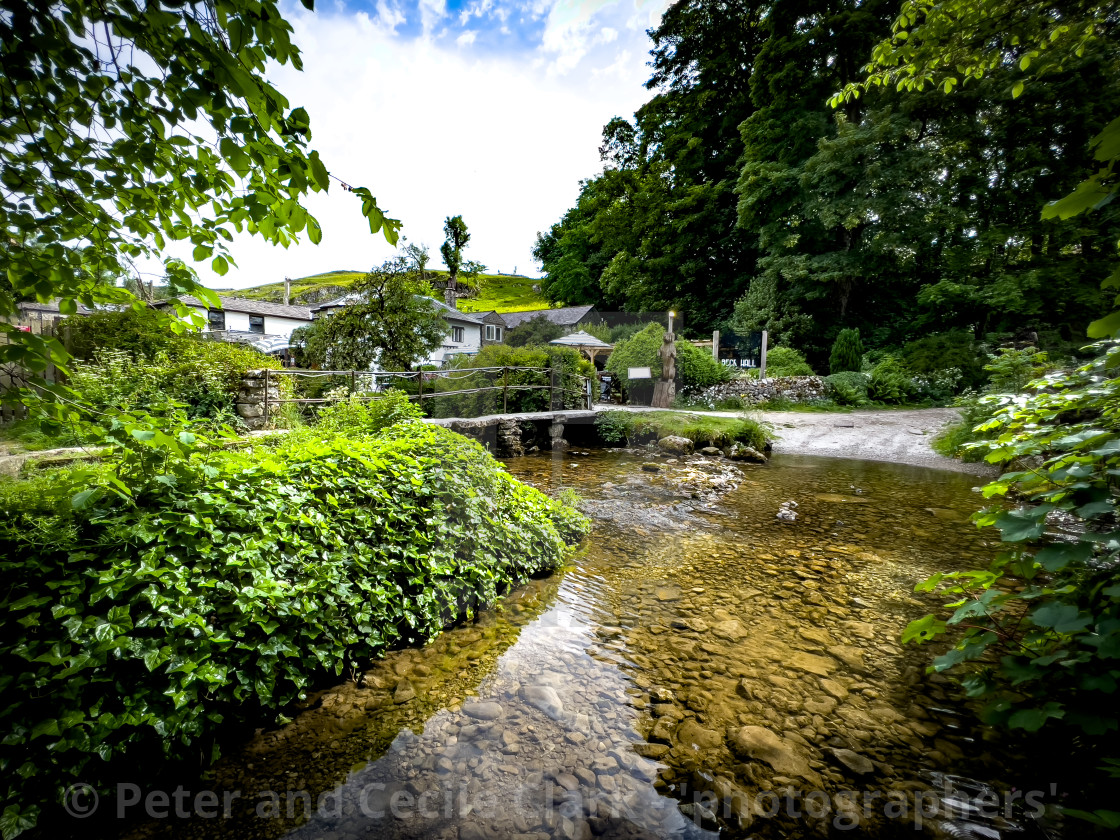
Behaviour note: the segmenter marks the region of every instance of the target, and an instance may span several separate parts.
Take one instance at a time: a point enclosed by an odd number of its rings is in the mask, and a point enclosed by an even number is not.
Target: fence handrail
[[[272,398],[269,393],[270,377],[287,375],[310,378],[333,376],[349,378],[350,397],[370,401],[381,398],[374,392],[367,392],[369,396],[363,396],[357,389],[358,377],[415,379],[419,385],[417,394],[407,394],[408,401],[414,400],[422,404],[425,399],[498,391],[502,392],[503,415],[508,413],[508,395],[509,391],[548,390],[550,394],[550,409],[554,408],[556,395],[574,395],[586,400],[588,409],[593,401],[593,393],[586,388],[591,379],[578,373],[572,373],[581,384],[579,390],[566,387],[565,374],[550,367],[497,366],[474,368],[458,368],[442,371],[318,371],[303,369],[263,369],[265,413],[267,417],[269,404],[317,404],[335,402],[332,398]],[[503,384],[448,391],[432,391],[425,393],[423,386],[425,378],[442,377],[445,381],[455,378],[466,378],[474,373],[500,372]],[[537,384],[511,384],[508,380],[509,372],[530,371],[550,374],[548,382]]]

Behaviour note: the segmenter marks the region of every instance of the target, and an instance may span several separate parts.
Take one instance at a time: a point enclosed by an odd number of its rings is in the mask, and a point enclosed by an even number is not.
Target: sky
[[[432,268],[443,267],[439,253],[444,218],[462,214],[472,237],[465,256],[485,264],[489,271],[540,276],[531,252],[537,233],[549,229],[577,199],[580,181],[602,171],[598,153],[602,127],[614,116],[630,117],[646,99],[650,42],[645,30],[657,24],[667,0],[320,0],[314,13],[291,0],[282,7],[303,55],[304,71],[275,67],[268,75],[294,107],[303,105],[311,116],[312,142],[333,175],[354,186],[368,186],[387,215],[403,222],[402,235],[429,248]],[[381,233],[371,235],[357,198],[333,185],[328,194],[314,194],[304,203],[324,228],[321,245],[305,241],[283,250],[245,236],[234,241],[231,251],[238,265],[220,278],[203,263],[195,266],[206,286],[237,289],[334,270],[365,270],[395,255]]]

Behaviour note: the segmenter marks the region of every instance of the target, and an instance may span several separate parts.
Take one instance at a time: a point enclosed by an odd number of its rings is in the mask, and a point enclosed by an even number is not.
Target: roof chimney
[[[450,280],[445,288],[445,302],[447,306],[453,309],[457,309],[457,293]]]
[[[290,305],[291,287],[291,279],[288,277],[284,277],[284,293],[283,302],[285,306]]]

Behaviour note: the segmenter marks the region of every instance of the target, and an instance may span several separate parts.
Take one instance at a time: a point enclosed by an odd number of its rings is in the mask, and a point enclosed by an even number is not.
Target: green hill
[[[540,281],[536,279],[519,275],[481,274],[479,278],[481,288],[475,296],[459,298],[459,308],[465,311],[487,311],[512,312],[548,308],[549,302],[534,288]],[[324,302],[347,293],[355,280],[363,276],[364,271],[337,270],[291,280],[291,300],[293,304],[308,306]],[[217,290],[224,293],[243,298],[279,303],[283,301],[284,283],[266,284],[241,290]],[[431,270],[429,274],[438,282],[446,279],[447,271]]]

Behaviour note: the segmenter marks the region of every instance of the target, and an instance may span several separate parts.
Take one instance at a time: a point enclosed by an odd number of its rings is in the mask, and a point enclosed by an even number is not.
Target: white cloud
[[[456,43],[461,47],[469,46],[474,43],[477,37],[477,32],[470,30],[466,30],[456,38]]]
[[[592,21],[602,2],[593,2],[571,20],[570,32],[581,33],[584,60],[570,60],[563,75],[554,70],[559,54],[543,44],[533,53],[469,45],[463,48],[431,31],[432,14],[446,17],[446,6],[438,0],[424,0],[420,7],[424,36],[411,39],[396,34],[396,15],[379,11],[376,17],[284,9],[303,54],[304,73],[283,67],[270,76],[294,106],[305,105],[312,119],[313,142],[332,174],[352,185],[369,187],[389,216],[401,219],[408,240],[428,244],[437,266],[444,217],[462,213],[473,237],[467,255],[494,270],[536,272],[530,253],[537,233],[555,223],[577,198],[580,180],[595,175],[601,167],[597,152],[603,125],[614,115],[630,116],[647,98],[646,38],[627,31],[621,21]],[[380,233],[371,237],[357,199],[333,184],[329,193],[309,196],[305,204],[323,226],[323,241],[318,247],[305,241],[284,251],[247,235],[238,237],[231,248],[239,267],[219,279],[204,265],[196,266],[207,285],[238,288],[337,269],[366,269],[395,253]],[[609,47],[595,44],[607,24],[620,34]],[[618,3],[613,17],[631,15],[634,6]]]
[[[602,27],[596,42],[605,44],[615,41],[618,37],[618,30],[611,27]]]
[[[418,3],[423,31],[426,37],[434,28],[447,14],[446,0],[420,0]],[[340,17],[346,18],[345,14]]]
[[[380,27],[389,32],[395,32],[397,27],[406,22],[406,17],[400,8],[396,5],[385,0],[378,0],[377,7],[377,20]]]

